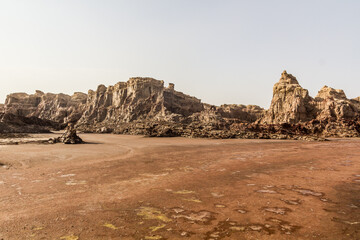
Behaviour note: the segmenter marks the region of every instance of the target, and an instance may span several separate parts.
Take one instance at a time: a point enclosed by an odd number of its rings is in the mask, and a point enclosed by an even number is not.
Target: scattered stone
[[[223,194],[215,193],[211,193],[212,196],[216,198],[220,198],[224,196]]]
[[[269,212],[281,215],[285,215],[286,213],[291,211],[292,210],[288,208],[276,207],[266,207],[264,208],[263,209],[263,210]]]
[[[212,213],[208,211],[202,210],[203,211],[195,212],[191,212],[187,214],[183,213],[184,214],[174,215],[173,214],[173,218],[183,218],[190,221],[201,223],[208,223],[212,220],[214,219],[213,215]]]
[[[242,214],[244,214],[248,212],[249,211],[247,211],[243,209],[236,209],[236,211]]]
[[[292,233],[296,231],[302,227],[295,225],[294,225],[286,221],[280,219],[274,218],[268,218],[267,221],[269,221],[273,222],[278,225],[278,228],[282,234],[290,235]]]
[[[282,199],[280,200],[286,203],[286,204],[293,205],[297,205],[301,204],[301,200],[300,199],[296,199],[290,200]]]
[[[262,226],[258,225],[250,225],[249,228],[253,231],[260,231],[264,228]]]
[[[262,190],[258,190],[255,192],[262,193],[276,194],[279,193],[273,190],[263,189]]]
[[[360,225],[360,221],[353,221],[347,220],[336,218],[332,218],[332,221],[343,223],[349,225]]]
[[[186,211],[184,209],[180,208],[172,208],[172,210],[176,213],[180,213]]]
[[[303,195],[309,195],[317,197],[322,197],[324,194],[320,192],[316,192],[308,189],[291,189],[294,191],[299,193]]]

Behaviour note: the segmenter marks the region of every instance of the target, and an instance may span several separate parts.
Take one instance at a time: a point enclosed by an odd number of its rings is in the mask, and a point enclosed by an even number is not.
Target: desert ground
[[[0,239],[63,239],[67,240],[86,239],[273,239],[360,239],[360,139],[333,139],[321,142],[267,140],[226,140],[171,138],[152,138],[105,134],[79,134],[87,144],[75,145],[53,144],[38,144],[0,145]],[[37,138],[47,138],[54,135],[38,135]]]

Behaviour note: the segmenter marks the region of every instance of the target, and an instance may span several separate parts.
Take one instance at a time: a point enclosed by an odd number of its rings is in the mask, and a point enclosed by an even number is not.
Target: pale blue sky
[[[324,84],[337,88],[342,88],[350,98],[360,96],[360,1],[354,0],[171,0],[0,0],[0,102],[4,102],[6,94],[19,91],[31,93],[38,89],[48,92],[62,92],[71,94],[75,91],[87,92],[88,89],[95,89],[99,84],[112,85],[119,81],[124,81],[133,76],[147,76],[174,83],[176,89],[197,97],[204,102],[218,105],[224,103],[255,104],[268,108],[272,95],[272,87],[284,69],[296,76],[302,86],[308,89],[313,97]]]

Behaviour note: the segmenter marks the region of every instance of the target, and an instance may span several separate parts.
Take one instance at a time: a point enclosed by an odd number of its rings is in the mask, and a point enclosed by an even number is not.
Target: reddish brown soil
[[[45,145],[33,144],[0,146],[0,163],[5,165],[0,168],[0,239],[63,239],[67,240],[86,239],[275,239],[360,239],[360,139],[334,140],[326,142],[279,141],[269,140],[223,140],[168,138],[149,138],[130,136],[83,134],[81,138],[90,143],[81,145]]]

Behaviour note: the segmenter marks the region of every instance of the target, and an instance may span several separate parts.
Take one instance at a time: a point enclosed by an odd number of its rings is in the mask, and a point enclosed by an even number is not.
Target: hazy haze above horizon
[[[221,0],[63,0],[0,0],[0,103],[4,103],[7,93],[18,92],[33,93],[37,89],[47,92],[71,94],[78,91],[86,92],[90,89],[95,89],[100,84],[111,85],[135,76],[150,77],[174,83],[176,90],[198,97],[204,102],[218,105],[226,103],[247,104],[255,104],[266,108],[270,105],[273,84],[278,81],[283,70],[296,76],[300,84],[314,96],[321,87],[325,85],[344,90],[349,98],[360,97],[360,1],[352,0],[335,1],[331,0],[306,0],[300,1],[278,0]]]

